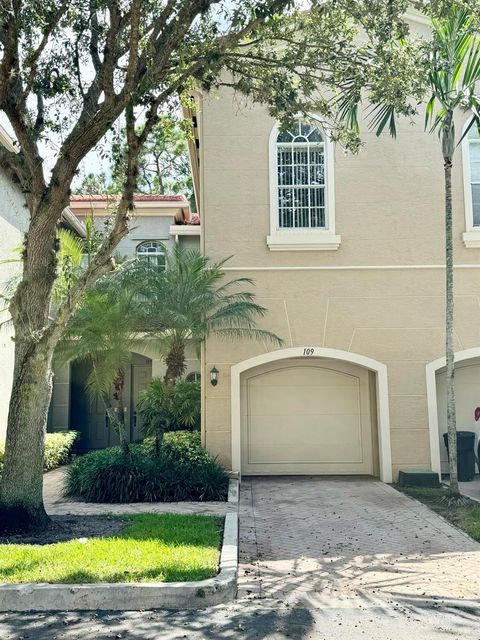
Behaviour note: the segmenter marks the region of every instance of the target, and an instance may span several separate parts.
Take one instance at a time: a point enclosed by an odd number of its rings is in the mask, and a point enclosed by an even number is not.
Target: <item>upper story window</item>
[[[480,248],[480,134],[477,127],[474,124],[463,141],[463,165],[464,179],[466,231],[463,236],[465,246],[469,248]]]
[[[278,227],[291,229],[302,228],[326,228],[325,179],[325,145],[323,137],[318,128],[310,124],[299,121],[291,129],[284,132],[279,132],[276,143],[277,175]]]
[[[470,179],[472,206],[473,227],[480,227],[480,133],[476,127],[472,127],[469,133],[468,137],[470,164]]]
[[[290,128],[282,132],[277,125],[273,128],[270,138],[270,234],[267,238],[267,244],[270,250],[326,250],[339,249],[340,237],[335,235],[334,190],[333,175],[333,146],[325,135],[315,124],[299,120]]]
[[[137,258],[144,261],[153,266],[160,266],[165,267],[165,250],[162,244],[157,241],[145,241],[137,246],[136,253]]]

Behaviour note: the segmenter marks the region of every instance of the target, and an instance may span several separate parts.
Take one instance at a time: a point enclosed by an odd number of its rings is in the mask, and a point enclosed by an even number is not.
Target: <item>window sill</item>
[[[480,248],[480,228],[468,231],[463,233],[463,241],[466,248]]]
[[[341,236],[327,231],[307,231],[302,233],[286,231],[278,231],[268,236],[267,237],[267,246],[272,251],[331,251],[338,250],[341,242]]]

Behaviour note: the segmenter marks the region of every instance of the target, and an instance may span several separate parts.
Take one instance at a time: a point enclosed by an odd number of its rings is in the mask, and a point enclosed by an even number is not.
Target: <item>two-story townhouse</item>
[[[414,122],[400,121],[397,138],[377,137],[362,124],[363,150],[352,156],[333,144],[314,118],[283,132],[261,105],[243,105],[229,89],[223,87],[215,96],[198,96],[197,123],[202,250],[213,259],[233,256],[226,269],[228,275],[253,277],[258,301],[270,309],[263,326],[284,338],[284,348],[276,349],[255,342],[225,343],[210,337],[203,352],[203,437],[206,447],[235,472],[246,474],[369,474],[391,482],[401,468],[446,470],[446,452],[440,435],[446,430],[444,357],[445,341],[444,195],[442,159],[437,137],[424,132],[422,113]],[[454,174],[455,221],[456,384],[458,429],[474,430],[474,410],[480,402],[480,137],[473,130],[458,154]],[[420,32],[428,27],[413,17],[412,26]]]
[[[200,226],[198,216],[191,213],[189,201],[183,195],[147,195],[137,194],[135,198],[135,210],[130,232],[118,245],[116,252],[126,260],[136,258],[160,265],[165,264],[165,252],[176,243],[182,243],[185,247],[199,249]],[[90,366],[84,362],[73,362],[67,365],[55,367],[54,385],[49,415],[48,431],[76,430],[81,433],[77,448],[81,451],[106,447],[117,443],[117,435],[109,426],[102,400],[92,403],[86,393],[85,388]],[[145,338],[132,355],[130,364],[126,372],[126,382],[124,394],[126,401],[127,429],[130,440],[137,440],[141,435],[141,425],[137,415],[136,407],[140,392],[147,387],[152,377],[162,376],[166,369],[153,339]],[[96,227],[104,231],[115,209],[116,197],[97,195],[72,195],[70,202],[70,209],[77,219],[83,222],[87,216],[93,216]],[[201,371],[197,355],[192,351],[187,354],[187,378],[196,379]]]

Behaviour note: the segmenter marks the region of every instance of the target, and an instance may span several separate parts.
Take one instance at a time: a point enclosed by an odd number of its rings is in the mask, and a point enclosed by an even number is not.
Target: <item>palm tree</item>
[[[248,277],[226,280],[223,268],[227,259],[215,263],[197,251],[186,249],[177,244],[171,251],[167,252],[165,269],[139,262],[132,276],[138,281],[138,290],[144,300],[144,327],[155,335],[167,366],[164,380],[168,384],[174,384],[184,374],[186,367],[186,344],[198,347],[210,334],[229,340],[255,339],[273,343],[280,346],[282,339],[268,331],[257,328],[257,321],[265,315],[267,310],[255,302],[255,294],[242,288],[253,283]]]
[[[104,403],[110,424],[118,434],[122,449],[128,455],[129,449],[125,421],[124,394],[126,368],[131,360],[131,352],[139,342],[138,332],[136,326],[138,303],[135,291],[124,286],[120,273],[106,277],[88,292],[72,319],[57,350],[57,357],[62,363],[73,360],[86,361],[91,365],[91,371],[87,381],[86,390],[91,400],[101,399]]]
[[[446,15],[432,19],[432,40],[419,62],[420,69],[424,71],[424,81],[427,88],[425,129],[438,134],[441,144],[444,166],[445,202],[446,308],[446,341],[445,345],[447,386],[447,424],[449,451],[450,493],[452,497],[459,497],[457,470],[456,417],[454,375],[454,354],[453,331],[454,327],[453,246],[453,230],[452,169],[456,148],[471,127],[476,126],[480,130],[480,97],[476,91],[476,85],[480,80],[480,48],[477,16],[462,5],[450,3]],[[387,98],[372,102],[372,124],[375,128],[378,136],[388,125],[391,136],[396,137],[396,125],[397,109]],[[358,130],[357,116],[359,97],[350,87],[354,85],[347,83],[337,99],[339,118]],[[467,114],[470,119],[463,135],[458,142],[455,126],[456,113]],[[399,41],[398,46],[404,45]]]

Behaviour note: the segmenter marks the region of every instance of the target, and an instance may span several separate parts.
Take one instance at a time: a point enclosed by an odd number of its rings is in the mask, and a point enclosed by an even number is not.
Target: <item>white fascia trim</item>
[[[429,430],[431,465],[433,471],[441,474],[440,448],[439,443],[438,414],[437,398],[436,379],[436,372],[445,367],[446,367],[446,358],[444,356],[431,362],[426,365],[426,383],[428,414]],[[480,357],[480,347],[476,347],[454,353],[454,362],[456,363],[474,358]]]
[[[420,12],[412,8],[409,8],[404,15],[405,19],[422,25],[431,26],[431,20]]]
[[[281,349],[248,359],[231,367],[231,427],[232,449],[232,471],[241,474],[241,409],[240,378],[242,373],[248,370],[261,365],[293,358],[301,358],[305,360],[332,359],[356,364],[376,373],[378,434],[379,444],[380,470],[380,479],[387,484],[393,481],[392,469],[388,384],[388,378],[386,365],[368,357],[358,354],[330,348],[306,346],[314,351],[314,356],[304,356],[305,347],[296,347]]]
[[[170,235],[175,236],[187,236],[185,235],[192,236],[199,236],[201,232],[200,225],[171,225],[169,229]]]
[[[308,233],[296,233],[288,231],[279,231],[267,236],[267,245],[271,251],[307,251],[330,250],[337,250],[341,242],[341,236],[333,234],[327,231],[320,231],[308,230]]]
[[[10,136],[4,127],[0,123],[0,144],[5,147],[9,151],[15,153],[19,153],[19,148],[15,147],[14,143],[14,139]]]
[[[325,160],[326,214],[327,229],[307,229],[303,230],[293,229],[278,229],[277,171],[277,154],[276,145],[279,132],[279,124],[275,123],[270,133],[268,146],[269,160],[270,219],[270,233],[267,237],[267,245],[271,251],[310,250],[338,250],[341,240],[341,236],[335,235],[335,195],[334,160],[335,146],[327,134],[321,127],[317,117],[313,113],[311,117],[321,131],[324,138]]]

